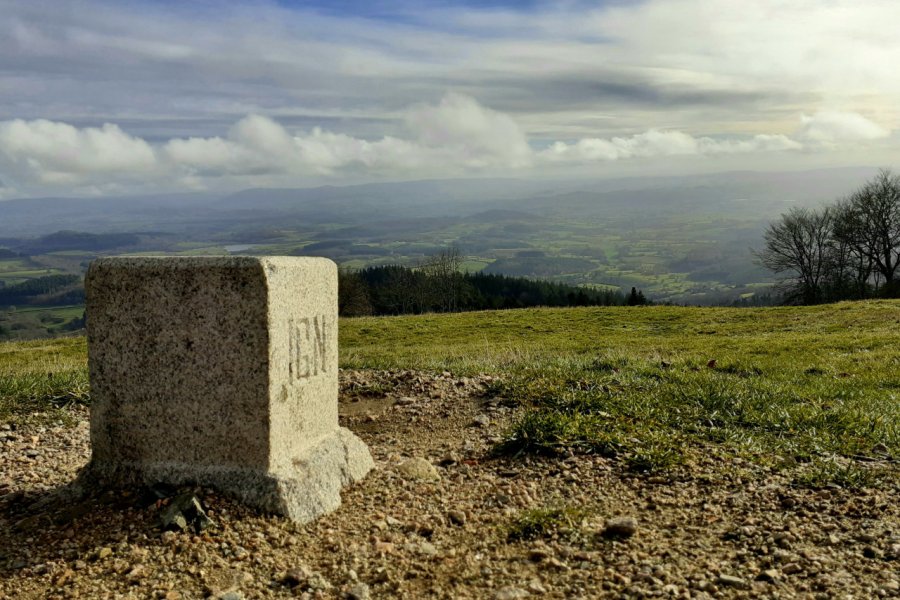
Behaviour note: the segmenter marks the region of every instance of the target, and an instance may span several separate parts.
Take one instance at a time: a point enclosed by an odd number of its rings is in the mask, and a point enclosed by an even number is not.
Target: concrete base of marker
[[[341,427],[310,449],[306,455],[294,460],[296,473],[289,477],[277,476],[269,473],[243,468],[213,467],[198,468],[195,464],[166,463],[140,464],[91,462],[80,477],[77,486],[81,490],[104,488],[140,487],[164,483],[176,486],[195,485],[210,487],[263,512],[280,515],[301,523],[309,522],[338,508],[341,503],[340,491],[346,486],[362,480],[374,465],[369,449],[358,437],[346,428]]]

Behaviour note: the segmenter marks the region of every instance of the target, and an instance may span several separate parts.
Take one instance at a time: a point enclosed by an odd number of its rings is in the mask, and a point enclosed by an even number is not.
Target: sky
[[[769,170],[851,166],[895,167],[900,151],[900,35],[900,2],[893,0],[669,0],[578,2],[450,1],[148,0],[0,0],[0,199],[54,195],[111,195],[355,183],[365,181],[466,177],[567,178],[691,173],[737,169]]]

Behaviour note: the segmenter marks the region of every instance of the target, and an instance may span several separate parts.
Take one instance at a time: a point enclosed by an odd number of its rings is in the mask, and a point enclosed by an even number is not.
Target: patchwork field
[[[139,490],[87,499],[73,507],[53,500],[88,459],[86,346],[83,338],[0,344],[0,594],[18,598],[73,597],[391,597],[414,598],[637,597],[743,598],[896,597],[900,591],[897,570],[900,550],[900,301],[881,301],[800,308],[722,309],[664,307],[549,309],[341,320],[341,420],[370,444],[377,470],[345,495],[341,510],[302,528],[281,519],[256,515],[207,489],[199,492],[216,527],[200,535],[161,533],[155,523],[161,502],[147,502]],[[411,458],[430,462],[429,477],[416,478],[404,466]]]

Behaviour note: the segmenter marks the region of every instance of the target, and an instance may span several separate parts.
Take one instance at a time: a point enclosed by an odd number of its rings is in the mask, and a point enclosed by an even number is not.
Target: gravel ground
[[[368,442],[378,466],[363,482],[345,491],[342,508],[310,525],[298,526],[280,518],[260,516],[209,490],[196,490],[215,525],[201,534],[162,532],[156,523],[165,504],[138,490],[105,492],[80,502],[67,501],[63,492],[89,458],[87,411],[76,411],[77,426],[16,429],[0,424],[0,598],[217,598],[233,600],[263,597],[344,598],[729,598],[900,598],[900,488],[895,480],[886,490],[796,489],[782,474],[722,454],[715,447],[703,448],[699,460],[664,477],[630,474],[617,462],[595,456],[492,458],[490,449],[514,413],[500,401],[482,395],[490,377],[466,378],[410,372],[342,372],[341,421]],[[510,527],[526,510],[567,506],[576,515],[569,524],[545,537],[510,541]]]

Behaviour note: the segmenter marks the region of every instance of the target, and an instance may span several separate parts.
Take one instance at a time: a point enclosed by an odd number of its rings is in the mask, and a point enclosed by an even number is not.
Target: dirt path
[[[342,508],[311,525],[297,526],[283,519],[259,516],[205,489],[198,493],[216,526],[202,534],[159,532],[157,504],[136,491],[108,493],[81,503],[59,504],[55,491],[71,481],[89,458],[87,414],[81,411],[77,427],[0,431],[0,598],[255,598],[259,597],[446,598],[618,598],[679,597],[863,598],[900,597],[900,488],[855,492],[839,489],[811,490],[795,488],[779,475],[749,462],[718,457],[714,448],[704,449],[702,460],[666,477],[630,474],[617,462],[595,456],[493,458],[490,449],[513,414],[500,400],[482,397],[488,378],[465,379],[408,372],[346,372],[342,374],[341,422],[358,433],[371,448],[377,470],[344,494]],[[508,539],[511,529],[529,509],[566,509],[562,528],[532,539]],[[426,459],[437,479],[415,479],[408,459]],[[618,524],[619,537],[604,534],[610,518],[633,517]]]

